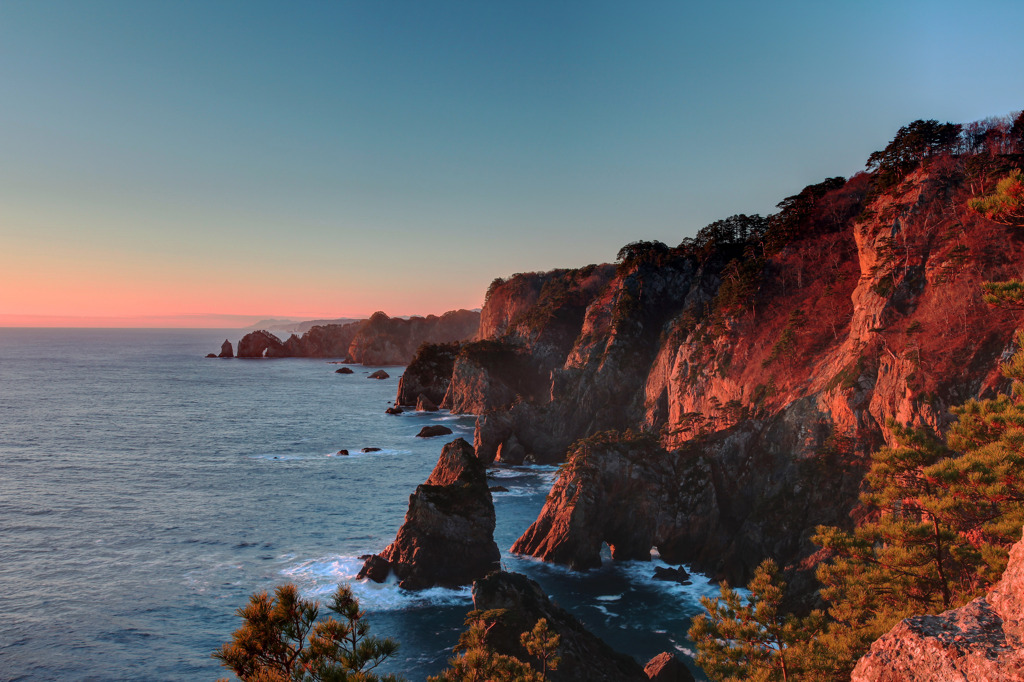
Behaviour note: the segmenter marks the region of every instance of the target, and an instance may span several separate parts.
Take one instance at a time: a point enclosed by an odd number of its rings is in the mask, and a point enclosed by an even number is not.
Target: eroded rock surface
[[[520,633],[531,630],[539,619],[545,618],[550,628],[562,637],[557,653],[562,658],[558,670],[548,672],[548,679],[554,682],[624,682],[649,680],[643,669],[633,658],[612,649],[606,642],[591,633],[571,614],[551,602],[537,583],[521,574],[504,572],[495,572],[473,584],[473,609],[489,612],[489,624],[494,623],[487,633],[487,643],[500,653],[514,656],[524,661],[532,660],[519,641]]]
[[[226,339],[222,344],[220,352],[218,356],[220,358],[233,358],[234,356],[232,344]]]
[[[1024,539],[1013,547],[1007,568],[1001,580],[987,596],[978,598],[963,607],[932,616],[917,616],[903,620],[895,628],[875,642],[853,671],[851,682],[1024,682],[1024,554]]]
[[[484,466],[475,456],[471,445],[461,438],[446,444],[435,467],[426,482],[411,495],[405,520],[394,541],[383,552],[368,559],[359,574],[359,579],[366,577],[381,583],[393,572],[402,588],[417,590],[437,586],[450,587],[465,586],[499,568],[500,553],[493,538],[495,515]]]

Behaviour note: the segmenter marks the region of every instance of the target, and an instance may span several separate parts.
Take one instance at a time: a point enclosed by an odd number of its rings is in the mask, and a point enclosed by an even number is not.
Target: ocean
[[[401,367],[383,367],[392,377],[382,381],[366,379],[377,367],[353,367],[355,374],[339,375],[322,359],[238,360],[206,359],[204,355],[241,336],[238,330],[0,329],[0,680],[212,680],[227,674],[210,655],[241,623],[235,612],[255,592],[293,581],[306,596],[324,599],[342,582],[350,582],[369,616],[373,634],[395,637],[402,646],[386,669],[419,681],[443,668],[471,607],[470,589],[406,592],[393,585],[354,582],[363,555],[384,549],[401,525],[411,492],[429,475],[445,442],[460,436],[472,441],[473,417],[434,413],[384,414],[395,397]],[[557,471],[554,466],[493,468],[490,475],[509,492],[494,494],[498,542],[506,569],[526,573],[595,633],[642,663],[664,650],[690,651],[685,632],[702,595],[716,595],[718,589],[696,574],[690,587],[652,580],[658,562],[605,562],[604,568],[581,573],[508,554],[508,548],[536,517]],[[455,435],[430,439],[415,438],[422,425],[449,425]]]

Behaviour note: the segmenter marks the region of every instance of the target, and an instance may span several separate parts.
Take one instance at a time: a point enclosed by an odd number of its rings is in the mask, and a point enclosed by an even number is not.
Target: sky
[[[490,280],[515,273],[612,261],[622,244],[652,238],[674,245],[716,219],[739,213],[772,213],[777,202],[828,176],[851,176],[905,124],[919,118],[964,122],[1024,109],[1024,2],[674,2],[369,0],[350,2],[0,0],[0,326],[243,326],[251,319],[427,314],[480,306]]]

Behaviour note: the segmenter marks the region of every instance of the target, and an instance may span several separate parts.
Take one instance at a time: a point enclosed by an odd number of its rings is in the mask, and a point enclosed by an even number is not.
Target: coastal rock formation
[[[663,652],[649,661],[645,666],[644,671],[648,678],[654,682],[695,682],[692,674],[680,660],[672,652]]]
[[[416,411],[437,412],[439,408],[425,395],[421,394],[417,399],[415,407]]]
[[[437,316],[402,318],[391,318],[382,312],[375,313],[371,318],[343,324],[314,325],[300,336],[293,334],[284,342],[266,330],[258,330],[245,335],[238,343],[238,357],[292,357],[347,358],[350,362],[368,365],[405,365],[411,361],[417,349],[424,343],[443,344],[471,338],[477,332],[480,314],[476,311],[456,310]],[[437,394],[437,389],[427,387],[427,391]],[[442,390],[435,400],[439,402],[443,396]]]
[[[494,539],[495,513],[487,483],[485,467],[474,455],[472,446],[461,438],[445,445],[434,469],[425,483],[419,486],[411,496],[405,520],[394,541],[383,552],[368,559],[359,574],[360,579],[366,577],[381,583],[393,572],[402,588],[416,590],[437,586],[452,587],[469,584],[499,567],[500,553]]]
[[[396,400],[398,406],[415,406],[420,396],[424,396],[435,404],[441,404],[450,382],[455,360],[461,345],[458,341],[449,343],[425,343],[419,347],[400,380]]]
[[[347,367],[342,367],[336,370],[335,369],[335,373],[340,374],[353,374],[354,372],[351,368]]]
[[[639,664],[629,656],[617,652],[603,641],[585,629],[574,616],[551,602],[537,583],[521,574],[504,572],[495,572],[475,582],[473,586],[473,604],[476,611],[485,612],[490,626],[487,633],[487,642],[495,651],[527,661],[532,660],[519,640],[520,633],[530,630],[540,618],[545,618],[550,629],[560,635],[561,639],[557,653],[562,658],[558,670],[548,672],[548,679],[554,682],[627,682],[632,680],[645,681],[649,679]]]
[[[382,380],[390,378],[390,375],[386,371],[382,370],[377,370],[367,376],[367,378],[371,379]]]
[[[237,357],[242,358],[286,357],[284,344],[274,335],[264,330],[257,330],[246,335],[238,342]]]
[[[442,425],[430,425],[428,426],[424,426],[417,435],[417,437],[426,438],[452,434],[452,430],[449,428]]]
[[[220,352],[218,356],[220,358],[233,358],[234,356],[232,344],[226,339],[222,344]]]
[[[922,682],[938,680],[973,682],[1024,682],[1024,539],[1012,548],[1006,570],[1001,580],[987,596],[978,598],[963,607],[934,616],[917,616],[904,620],[872,645],[870,651],[857,663],[850,682]]]
[[[473,443],[478,457],[488,464],[498,456],[548,463],[562,462],[575,441],[609,430],[655,434],[661,447],[632,465],[640,484],[615,487],[603,475],[567,483],[559,511],[541,512],[551,519],[572,518],[574,507],[595,496],[625,508],[664,499],[665,510],[636,519],[642,537],[673,546],[673,558],[734,583],[745,583],[760,560],[770,555],[787,566],[813,554],[810,538],[817,524],[848,526],[870,451],[894,440],[887,420],[941,430],[950,422],[949,406],[1000,389],[999,362],[1011,348],[1017,315],[982,302],[980,283],[1019,276],[1015,264],[1024,262],[1023,236],[964,208],[971,193],[962,164],[948,159],[907,175],[902,184],[869,194],[870,175],[828,179],[784,200],[771,220],[742,215],[712,224],[674,249],[653,241],[626,245],[617,265],[518,275],[491,285],[481,316],[480,338],[459,348],[442,408],[478,415]],[[516,548],[545,556],[549,547],[566,546],[567,555],[582,560],[571,547],[590,547],[593,528],[544,522],[545,533],[582,534],[578,540],[541,538],[536,524]]]

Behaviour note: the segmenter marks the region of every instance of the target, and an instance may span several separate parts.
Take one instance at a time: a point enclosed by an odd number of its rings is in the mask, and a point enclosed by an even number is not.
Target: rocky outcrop
[[[590,546],[592,530],[546,522],[572,517],[576,505],[597,496],[623,508],[664,500],[667,509],[642,522],[656,525],[639,536],[673,545],[676,559],[734,583],[745,583],[760,560],[769,555],[789,566],[814,553],[809,539],[816,524],[848,526],[869,452],[894,439],[887,420],[943,430],[952,418],[947,408],[971,397],[990,395],[1002,385],[997,365],[1011,347],[1016,315],[983,304],[980,283],[1017,276],[1013,264],[1024,261],[1024,238],[965,209],[970,192],[957,161],[947,161],[910,174],[901,185],[868,197],[869,175],[812,186],[781,204],[783,211],[756,244],[736,237],[758,220],[741,216],[709,227],[675,249],[652,243],[628,246],[612,276],[588,298],[581,317],[567,316],[557,338],[573,338],[561,364],[553,361],[565,346],[539,343],[546,327],[537,274],[517,276],[493,284],[481,316],[487,352],[459,352],[443,407],[478,415],[474,443],[478,457],[488,463],[506,452],[545,463],[562,461],[575,441],[608,430],[633,429],[657,435],[661,453],[673,452],[674,469],[658,463],[630,465],[645,485],[613,487],[604,475],[568,482],[557,513],[548,508],[516,549],[545,556],[553,546]],[[578,541],[538,537],[543,533],[583,534]],[[556,270],[549,281],[574,282]],[[522,363],[510,379],[510,361]]]
[[[557,653],[562,659],[557,670],[548,672],[548,679],[554,682],[624,682],[649,679],[640,665],[630,657],[615,651],[606,643],[591,633],[571,614],[551,602],[537,583],[518,573],[497,572],[473,583],[473,604],[476,611],[485,613],[490,626],[487,633],[487,643],[497,652],[535,663],[519,641],[520,633],[531,630],[539,619],[546,618],[549,628],[561,637]]]
[[[412,360],[418,347],[425,343],[443,344],[468,339],[477,333],[479,322],[479,312],[459,309],[437,316],[402,318],[391,318],[381,311],[367,319],[343,324],[314,325],[301,335],[293,334],[284,342],[265,330],[258,330],[245,335],[238,343],[238,357],[291,357],[346,358],[351,362],[369,365],[405,365]],[[439,402],[443,396],[443,389],[436,398]]]
[[[353,374],[354,372],[351,368],[347,367],[342,367],[336,370],[335,369],[335,373],[340,374]]]
[[[1006,570],[1001,580],[987,596],[978,598],[963,607],[934,616],[918,616],[906,619],[873,644],[869,652],[857,663],[850,682],[929,682],[937,680],[971,682],[1024,682],[1024,539],[1013,547]]]
[[[382,380],[390,378],[390,375],[386,371],[382,370],[377,370],[368,375],[367,378],[371,379]]]
[[[427,412],[437,412],[439,408],[425,395],[421,394],[417,399],[415,407],[416,411]]]
[[[222,358],[233,358],[234,356],[232,344],[226,339],[222,344],[220,352],[217,357]]]
[[[395,575],[401,588],[416,590],[437,586],[452,587],[469,584],[498,568],[500,553],[494,541],[495,513],[487,483],[485,467],[474,455],[471,445],[461,438],[445,446],[434,469],[425,483],[419,486],[411,496],[405,520],[394,541],[383,552],[368,559],[359,574],[359,579],[368,578],[381,583],[391,574]]]
[[[422,427],[420,431],[417,435],[417,437],[426,438],[452,434],[452,430],[449,428],[442,425],[430,425]]]
[[[237,357],[241,358],[286,357],[284,343],[274,335],[264,330],[257,330],[246,335],[238,342]]]
[[[663,652],[649,661],[645,666],[644,671],[648,678],[654,682],[695,682],[692,674],[680,660],[672,652]]]
[[[415,406],[420,395],[425,396],[435,404],[441,404],[451,380],[455,359],[461,346],[459,342],[435,344],[424,344],[419,347],[400,380],[395,405],[404,406]]]

